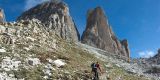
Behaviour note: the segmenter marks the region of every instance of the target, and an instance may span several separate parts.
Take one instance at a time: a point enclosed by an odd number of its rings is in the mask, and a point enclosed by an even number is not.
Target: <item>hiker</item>
[[[91,66],[92,67],[92,71],[94,74],[94,79],[92,80],[99,80],[98,70],[98,68],[101,73],[101,69],[100,66],[98,62],[94,63],[92,63]]]

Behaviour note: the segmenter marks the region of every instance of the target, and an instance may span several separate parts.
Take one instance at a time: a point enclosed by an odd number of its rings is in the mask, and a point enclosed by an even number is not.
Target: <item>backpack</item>
[[[95,63],[92,63],[91,66],[92,70],[93,69],[97,68]]]

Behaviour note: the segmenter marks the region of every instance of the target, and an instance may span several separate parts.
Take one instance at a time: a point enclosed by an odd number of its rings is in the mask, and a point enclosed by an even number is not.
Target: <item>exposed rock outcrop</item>
[[[128,59],[130,56],[130,51],[128,41],[125,39],[121,41],[122,46],[124,47],[127,54]]]
[[[36,6],[37,7],[32,8],[29,10],[23,13],[18,19],[18,21],[23,20],[33,20],[31,19],[35,18],[41,21],[44,26],[49,30],[53,30],[54,33],[60,37],[66,40],[69,40],[78,41],[80,37],[79,34],[79,33],[74,22],[71,17],[69,13],[69,9],[67,5],[63,2],[59,2],[50,1],[46,2],[45,2]]]
[[[148,63],[153,64],[160,65],[160,49],[158,49],[157,54],[155,56],[151,57],[148,59],[147,60]]]
[[[5,21],[5,15],[3,9],[0,8],[0,23],[6,22]]]
[[[111,27],[108,23],[108,21],[104,13],[104,12],[101,7],[98,7],[93,10],[89,10],[87,16],[87,23],[85,31],[83,32],[82,39],[82,43],[84,43],[92,46],[95,47],[105,50],[111,53],[114,53],[120,56],[125,58],[126,59],[130,57],[129,54],[130,54],[129,51],[128,44],[127,40],[122,41],[122,45],[121,43],[115,35],[111,28]]]

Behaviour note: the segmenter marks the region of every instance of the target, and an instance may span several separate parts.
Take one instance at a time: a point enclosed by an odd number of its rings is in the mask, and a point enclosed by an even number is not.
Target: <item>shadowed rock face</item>
[[[121,43],[115,35],[110,26],[108,23],[108,21],[104,13],[104,12],[101,7],[98,7],[93,10],[89,10],[87,16],[87,23],[85,31],[83,32],[82,39],[82,43],[84,43],[95,47],[100,48],[109,52],[112,53],[116,54],[120,56],[123,56],[127,58],[131,57],[129,56],[130,52],[129,54],[128,44],[127,40],[121,42],[124,44],[121,44]]]
[[[54,33],[60,37],[66,40],[69,40],[78,41],[80,36],[79,35],[78,31],[75,24],[70,16],[69,12],[69,8],[68,7],[65,3],[61,2],[57,2],[49,1],[50,2],[46,2],[36,6],[37,7],[32,8],[29,10],[23,13],[18,19],[18,21],[21,20],[30,20],[34,18],[35,18],[41,21],[47,29],[52,30],[53,30]]]
[[[5,22],[5,15],[3,9],[0,8],[0,23]]]
[[[130,57],[130,53],[128,41],[125,39],[121,41],[122,46],[124,47],[127,55],[125,56]]]

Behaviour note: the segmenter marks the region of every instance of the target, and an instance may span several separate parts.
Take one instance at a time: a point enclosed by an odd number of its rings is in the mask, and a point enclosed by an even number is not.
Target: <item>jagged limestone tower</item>
[[[6,22],[5,21],[5,15],[3,9],[0,8],[0,23]]]
[[[88,44],[88,45],[102,49],[107,51],[112,54],[115,54],[128,61],[129,61],[130,53],[129,54],[129,49],[127,40],[123,40],[121,44],[121,42],[117,37],[112,30],[111,26],[109,25],[108,20],[102,8],[101,7],[97,7],[94,9],[92,9],[88,11],[87,18],[87,23],[85,31],[84,31],[81,40],[82,38],[82,43]]]
[[[72,40],[73,41],[79,41],[80,37],[79,33],[73,20],[69,13],[69,8],[66,3],[59,1],[61,2],[50,1],[46,1],[48,2],[45,2],[34,7],[23,13],[18,19],[18,21],[23,20],[29,20],[36,19],[40,20],[42,24],[43,24],[46,29],[50,30],[57,35],[63,39],[70,41]]]

